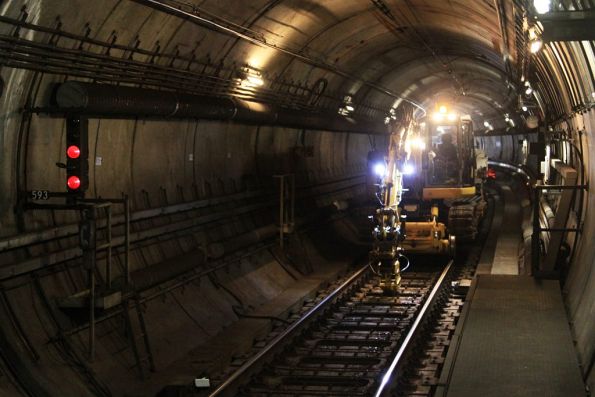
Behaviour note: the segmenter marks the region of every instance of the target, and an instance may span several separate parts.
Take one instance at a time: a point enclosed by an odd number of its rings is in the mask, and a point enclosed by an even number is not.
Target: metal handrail
[[[276,337],[259,352],[247,361],[226,380],[211,393],[210,392],[209,397],[214,397],[223,395],[227,389],[231,387],[256,364],[261,361],[287,338],[324,308],[339,295],[365,272],[370,269],[367,263],[352,275],[337,288],[309,311],[302,317],[293,323],[285,330]]]
[[[387,391],[390,384],[391,379],[395,373],[397,367],[401,364],[406,352],[409,348],[410,344],[431,304],[442,286],[442,284],[446,277],[453,263],[452,259],[444,269],[435,285],[418,314],[413,324],[409,330],[402,344],[382,379],[381,384],[373,395],[376,397],[380,396]]]

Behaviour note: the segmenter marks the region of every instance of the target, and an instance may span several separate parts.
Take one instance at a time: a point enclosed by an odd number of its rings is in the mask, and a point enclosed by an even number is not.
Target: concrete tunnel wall
[[[89,119],[90,184],[87,197],[120,197],[124,194],[130,195],[132,212],[198,200],[229,197],[251,191],[272,196],[270,204],[260,210],[229,218],[227,222],[179,233],[165,240],[149,239],[133,245],[130,259],[134,282],[149,287],[162,282],[163,267],[179,267],[182,271],[203,266],[209,256],[216,257],[245,248],[230,241],[258,242],[259,233],[270,237],[270,225],[277,223],[277,174],[294,173],[298,187],[323,185],[364,174],[371,140],[367,135],[338,133],[194,120],[178,121]],[[126,339],[117,335],[123,329],[120,322],[107,321],[98,326],[97,356],[91,377],[71,368],[73,359],[63,356],[72,353],[84,358],[87,344],[85,331],[70,337],[68,347],[43,347],[71,322],[64,313],[48,310],[43,300],[67,296],[87,287],[85,271],[72,260],[40,273],[34,283],[20,277],[4,285],[2,315],[17,322],[1,322],[2,333],[15,351],[14,361],[26,364],[19,369],[36,386],[53,396],[81,396],[102,395],[108,388],[116,395],[153,395],[170,381],[147,383],[139,379],[131,350],[117,353],[126,346]],[[262,249],[238,258],[228,270],[197,280],[143,305],[144,316],[149,328],[153,355],[158,370],[171,366],[240,318],[233,308],[239,304],[248,308],[257,308],[273,300],[295,282],[293,274],[286,272],[271,252]],[[47,105],[51,84],[65,81],[61,76],[5,68],[0,72],[6,86],[1,101],[3,118],[0,146],[0,237],[10,237],[19,233],[14,208],[18,196],[16,180],[21,180],[20,189],[64,190],[65,171],[54,164],[64,161],[65,120],[44,115],[34,115],[29,119],[20,111],[26,104]],[[103,36],[118,28],[119,40],[130,41],[138,33],[141,41],[152,42],[176,30],[179,39],[192,36],[193,26],[180,27],[163,21],[156,15],[140,15],[131,23],[125,23],[134,4],[116,6],[118,2],[110,2],[120,11],[112,14],[94,34]],[[86,21],[98,21],[109,8],[84,2],[38,2],[28,3],[29,10],[39,24],[50,24],[57,14],[73,29],[82,29]],[[292,249],[297,261],[306,261],[318,272],[346,265],[348,256],[363,249],[351,250],[339,241],[321,245],[313,235],[302,235]],[[27,211],[24,216],[25,233],[79,222],[75,211]],[[78,239],[74,236],[43,245],[5,252],[0,258],[2,265],[9,265],[74,245]],[[297,205],[299,220],[307,209],[316,216],[316,206],[328,206],[334,200],[346,200],[361,194],[361,185]],[[187,217],[208,215],[209,208],[158,220],[162,223],[180,221]],[[238,354],[250,347],[231,340],[223,349]],[[4,3],[3,14],[17,14],[22,2]],[[133,233],[159,226],[148,220],[133,226]],[[234,210],[251,200],[228,202],[226,210]],[[7,380],[0,383],[0,389],[18,395]],[[223,356],[215,364],[221,371],[228,363]],[[300,154],[303,147],[312,147],[312,154]],[[114,278],[120,278],[120,266],[114,266]],[[234,292],[231,296],[222,286]],[[119,254],[116,265],[123,260]]]
[[[595,390],[595,274],[593,270],[595,266],[595,248],[592,243],[595,232],[595,217],[593,213],[593,203],[595,203],[595,197],[592,187],[587,191],[584,207],[583,230],[578,239],[577,248],[564,285],[563,290],[579,356],[584,369],[587,382],[591,390]],[[595,159],[595,143],[593,139],[593,134],[595,130],[595,112],[592,108],[589,112],[576,114],[565,122],[561,122],[555,127],[559,130],[567,132],[571,140],[584,149],[584,166],[585,182],[589,183],[595,175],[595,162],[590,159]],[[578,223],[571,219],[569,223],[570,228]],[[569,244],[573,243],[572,236],[569,237]],[[575,208],[574,214],[579,209]]]
[[[122,193],[130,195],[132,212],[145,209],[260,190],[276,193],[276,174],[295,173],[298,186],[314,185],[356,176],[365,172],[370,140],[368,136],[215,122],[196,121],[103,120],[93,119],[89,121],[90,163],[90,180],[89,197],[120,197]],[[145,319],[150,326],[154,358],[160,368],[173,363],[239,318],[231,308],[238,303],[218,287],[218,282],[237,292],[245,305],[257,307],[276,297],[294,282],[270,254],[260,252],[238,262],[230,275],[219,276],[217,283],[209,280],[194,283],[162,300],[153,300],[146,305]],[[3,76],[7,84],[3,106],[8,116],[5,120],[2,147],[4,176],[2,194],[2,236],[14,236],[17,230],[13,208],[16,198],[14,179],[19,130],[23,128],[28,140],[23,152],[27,188],[61,191],[64,185],[64,171],[53,164],[58,161],[64,162],[65,123],[63,119],[34,115],[29,123],[24,123],[19,110],[26,96],[15,96],[16,87],[45,86],[60,79],[23,72]],[[277,205],[273,204],[260,212],[237,217],[224,225],[217,225],[164,242],[152,240],[141,246],[133,246],[131,261],[132,272],[158,265],[174,258],[179,262],[181,253],[194,255],[189,266],[200,264],[210,243],[230,239],[277,222]],[[5,299],[18,309],[17,317],[33,345],[39,349],[57,329],[36,292],[31,296],[32,284],[9,286]],[[115,355],[115,348],[99,340],[98,357],[94,369],[98,379],[113,389],[129,392],[138,386],[132,360]],[[40,384],[57,395],[93,395],[84,378],[74,378],[68,383],[60,382],[65,377],[72,378],[68,366],[52,363],[52,352],[40,351],[39,365],[31,371]],[[64,297],[86,287],[84,270],[74,268],[66,272],[62,269],[39,278],[41,286],[49,298]],[[26,232],[78,222],[76,212],[28,211],[25,215]],[[36,256],[61,247],[50,243],[41,249],[11,251],[2,257],[3,264],[18,262],[30,255]],[[333,256],[320,256],[317,245],[306,241],[304,247],[317,267],[324,268]],[[75,350],[84,355],[86,343],[83,332],[73,342]],[[313,146],[313,155],[306,157],[296,154],[296,147]],[[122,325],[112,323],[101,326],[98,332],[111,332]],[[359,191],[355,190],[337,194],[336,199],[349,199]],[[10,340],[19,340],[15,330],[8,326],[5,331]],[[41,89],[31,96],[35,102],[42,101],[45,94]],[[25,350],[18,350],[24,358],[29,353]],[[93,160],[101,157],[101,164]],[[119,277],[118,266],[114,277]]]
[[[274,189],[273,174],[295,171],[299,183],[306,185],[338,180],[364,172],[370,141],[366,135],[336,133],[202,121],[99,120],[93,118],[90,122],[90,160],[101,156],[101,166],[91,160],[89,196],[117,197],[124,193],[131,195],[133,211],[211,197],[225,196],[250,189]],[[26,182],[26,188],[60,190],[64,183],[64,173],[53,164],[64,159],[63,151],[65,130],[63,119],[34,115],[28,120],[21,111],[25,104],[47,105],[50,84],[64,81],[69,77],[3,67],[0,73],[5,85],[0,102],[2,109],[0,140],[0,237],[14,236],[18,231],[13,209],[17,199],[17,181]],[[211,33],[188,22],[150,10],[130,1],[38,1],[27,1],[29,20],[44,26],[54,26],[57,14],[68,32],[84,32],[86,23],[91,22],[91,35],[108,41],[115,30],[118,42],[132,44],[138,39],[146,48],[159,41],[163,53],[177,46],[186,53],[197,46],[199,55],[211,54],[214,58],[243,59],[251,48],[249,44],[229,45],[229,38]],[[234,299],[220,291],[212,281],[206,281],[163,301],[153,301],[147,308],[147,320],[155,331],[156,355],[164,362],[172,362],[237,318],[231,309]],[[588,384],[595,388],[593,361],[595,347],[595,249],[590,241],[595,232],[595,219],[589,209],[595,194],[589,190],[584,206],[584,227],[564,285],[564,293],[579,355]],[[255,215],[239,217],[229,224],[167,242],[152,241],[136,250],[132,258],[133,269],[151,267],[179,254],[190,252],[212,241],[225,240],[269,225],[276,220],[275,208],[270,208]],[[237,270],[238,277],[223,280],[245,293],[245,300],[256,307],[277,295],[292,282],[270,255],[261,253],[250,260],[241,260]],[[35,347],[44,346],[50,334],[52,320],[38,294],[32,294],[34,283],[28,282],[20,286],[11,285],[6,299],[19,309],[18,316]],[[585,113],[574,113],[567,86],[560,80],[553,83],[561,93],[562,108],[567,120],[552,124],[557,131],[565,130],[574,142],[583,141],[586,181],[595,173],[595,166],[589,160],[595,153],[592,137],[595,120],[593,109]],[[32,372],[42,385],[63,395],[91,395],[82,376],[67,384],[61,381],[71,371],[65,363],[54,364],[56,351],[43,351],[41,362]],[[490,158],[516,163],[521,159],[519,139],[536,139],[534,134],[483,138]],[[27,232],[77,222],[75,214],[34,211],[25,213]],[[84,287],[84,273],[61,271],[42,278],[44,289],[55,296],[72,292],[72,284]],[[325,73],[280,60],[269,64],[272,73],[277,72],[312,81]],[[210,324],[209,330],[200,330],[191,320],[173,316],[170,325],[162,322],[175,303],[176,298],[197,318]],[[125,384],[124,374],[108,357],[96,367],[100,379],[120,385]],[[2,264],[10,264],[60,247],[50,243],[36,252],[17,250],[1,257]],[[317,15],[313,4],[312,16],[302,24],[304,33],[321,22],[335,18],[330,12]],[[3,2],[1,14],[17,18],[24,2],[15,0]],[[226,5],[231,18],[257,10],[257,6],[248,4],[237,7]],[[305,145],[314,147],[313,157],[297,156],[294,148]],[[325,54],[341,50],[337,43],[327,40],[319,47]],[[3,323],[4,332],[12,342],[20,340],[14,327]],[[22,357],[32,355],[21,342],[15,342]],[[330,84],[336,86],[346,83],[337,77],[329,77]],[[75,347],[83,352],[85,342],[81,335]],[[170,349],[172,339],[184,342],[174,350]],[[583,56],[575,47],[567,50],[578,58]],[[355,190],[338,197],[353,198],[359,192]],[[321,253],[313,253],[323,264],[326,258]],[[547,60],[552,67],[560,60],[552,57]],[[305,242],[313,252],[318,249],[312,242]],[[183,337],[188,334],[201,335],[193,340]],[[11,30],[3,25],[2,34],[12,34]],[[589,74],[577,74],[588,80]],[[583,85],[593,87],[592,80]]]
[[[276,174],[295,173],[298,186],[310,186],[357,176],[365,172],[370,139],[365,135],[200,121],[104,120],[91,119],[89,123],[90,179],[89,197],[120,197],[122,193],[130,195],[132,212],[196,200],[230,196],[241,192],[262,190],[275,194],[277,187]],[[230,274],[219,275],[216,282],[208,280],[192,283],[165,298],[151,301],[145,307],[145,318],[150,327],[154,358],[159,368],[171,365],[239,318],[231,308],[238,303],[218,286],[222,284],[235,291],[246,306],[259,307],[277,296],[294,282],[269,253],[259,252],[233,266]],[[14,179],[19,130],[23,127],[27,142],[23,150],[26,184],[28,189],[64,190],[64,171],[53,164],[64,160],[65,121],[61,118],[34,116],[24,124],[19,110],[27,96],[14,94],[18,87],[46,87],[58,78],[25,72],[2,76],[7,83],[3,109],[9,108],[5,121],[2,162],[11,165],[2,169],[5,176],[2,192],[2,236],[13,236],[18,232],[13,207],[17,197]],[[223,242],[277,222],[277,205],[273,199],[272,205],[256,213],[232,218],[229,223],[216,225],[186,234],[168,241],[151,240],[141,245],[134,245],[131,255],[131,272],[152,268],[173,259],[178,263],[187,261],[186,270],[203,262],[205,253],[213,242]],[[50,314],[43,309],[43,301],[37,293],[31,294],[32,284],[26,283],[21,286],[8,285],[5,298],[11,306],[19,308],[16,315],[32,345],[39,350],[58,328]],[[52,357],[58,353],[41,350],[38,363],[31,376],[54,395],[92,395],[97,392],[84,377],[73,377],[67,365],[54,363]],[[99,382],[122,392],[131,393],[139,384],[131,356],[116,355],[110,340],[100,340],[94,371]],[[39,278],[41,288],[50,299],[67,296],[85,287],[85,272],[74,268],[65,272],[63,268]],[[24,218],[27,232],[78,222],[78,215],[74,212],[27,211]],[[5,265],[61,248],[62,242],[26,250],[14,250],[1,257]],[[306,238],[303,247],[316,267],[323,268],[340,257],[327,252],[319,253],[320,248]],[[73,349],[85,355],[85,332],[74,337]],[[108,333],[122,326],[118,322],[100,325],[98,333]],[[306,146],[313,147],[312,157],[299,155],[295,149]],[[336,194],[335,199],[352,199],[359,189]],[[47,94],[41,88],[32,95],[33,102],[42,102]],[[9,340],[19,340],[18,333],[5,323]],[[154,226],[149,222],[138,226],[133,231]],[[18,350],[21,357],[28,357],[27,348]],[[114,267],[115,277],[119,277],[119,267]],[[73,378],[67,383],[60,382],[64,377]],[[153,385],[152,393],[160,388]],[[101,164],[93,160],[101,157]]]

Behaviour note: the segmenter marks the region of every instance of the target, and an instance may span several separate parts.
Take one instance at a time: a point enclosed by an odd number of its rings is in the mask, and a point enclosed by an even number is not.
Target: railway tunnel
[[[595,115],[595,6],[592,0],[450,0],[251,0],[6,0],[0,3],[0,302],[0,395],[12,396],[433,395],[465,396],[590,395],[595,387],[595,250],[592,243],[595,224],[591,210]],[[487,210],[476,241],[458,248],[456,275],[433,274],[436,258],[411,257],[402,272],[401,291],[389,299],[380,295],[365,264],[372,245],[369,202],[370,152],[387,150],[393,138],[433,113],[437,103],[444,103],[472,121],[475,147],[486,152],[495,179],[486,184]],[[437,319],[431,327],[421,315],[427,308]],[[445,279],[445,293],[427,283]],[[419,318],[425,331],[413,334]],[[431,309],[437,300],[451,306]]]

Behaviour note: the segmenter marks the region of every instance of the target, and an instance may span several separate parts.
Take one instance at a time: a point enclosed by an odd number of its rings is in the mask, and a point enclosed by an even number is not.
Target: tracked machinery
[[[376,272],[381,275],[385,287],[398,287],[400,280],[401,265],[408,264],[407,254],[434,254],[454,256],[457,242],[470,242],[476,238],[479,222],[483,216],[486,206],[483,191],[483,184],[487,170],[487,158],[484,152],[475,148],[472,122],[469,116],[459,116],[449,112],[445,106],[440,106],[435,114],[417,121],[411,120],[391,135],[387,152],[371,151],[368,156],[368,183],[377,206],[372,216],[374,241],[370,256],[370,262]]]

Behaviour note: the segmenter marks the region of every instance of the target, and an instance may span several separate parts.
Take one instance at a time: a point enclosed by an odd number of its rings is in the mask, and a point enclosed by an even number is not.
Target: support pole
[[[279,241],[280,249],[284,250],[284,238],[285,234],[292,233],[294,228],[295,204],[295,174],[283,174],[281,175],[273,175],[279,182]]]
[[[112,215],[111,204],[107,208],[107,247],[106,270],[105,269],[106,276],[106,286],[108,290],[111,289],[112,273]]]
[[[293,229],[294,224],[295,220],[295,174],[291,174],[291,190],[290,194],[291,206],[291,213],[289,221],[291,225],[292,229]]]
[[[533,231],[531,239],[531,262],[532,274],[535,275],[539,271],[540,265],[540,199],[540,191],[536,186],[533,191]]]
[[[285,202],[285,177],[280,175],[279,180],[280,193],[279,200],[279,227],[280,249],[283,250],[284,248],[284,228],[285,224],[284,220],[285,216],[284,217],[285,210],[284,206]]]
[[[89,304],[89,332],[88,336],[89,348],[89,361],[93,362],[95,357],[95,297],[96,293],[95,288],[96,247],[96,210],[95,206],[90,206],[82,211],[82,220],[80,228],[80,243],[83,253],[84,266],[87,270],[88,276]]]
[[[128,287],[130,283],[130,266],[129,262],[130,252],[130,207],[128,194],[124,196],[125,216],[125,276],[124,274],[125,287]]]

